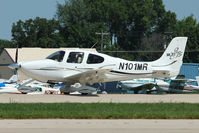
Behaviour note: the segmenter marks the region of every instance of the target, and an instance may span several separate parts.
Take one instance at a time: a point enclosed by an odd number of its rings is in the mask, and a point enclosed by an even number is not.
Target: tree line
[[[91,48],[93,44],[98,43],[95,48],[100,51],[100,36],[95,34],[98,32],[105,32],[110,34],[104,36],[103,45],[103,51],[135,51],[134,53],[127,53],[109,52],[108,54],[134,60],[153,60],[158,58],[164,50],[164,45],[167,45],[171,39],[170,35],[164,36],[168,33],[172,35],[172,37],[179,36],[185,36],[189,37],[185,55],[184,62],[199,62],[198,48],[199,40],[199,25],[193,15],[187,17],[181,20],[177,20],[175,12],[166,11],[165,6],[163,4],[162,0],[65,0],[65,4],[57,4],[57,10],[53,19],[40,18],[38,17],[24,21],[19,20],[12,25],[12,41],[0,40],[0,48],[17,46],[22,47],[41,47],[46,48],[69,47]],[[136,53],[136,51],[145,51],[147,52],[140,52]],[[155,53],[152,51],[160,51]]]

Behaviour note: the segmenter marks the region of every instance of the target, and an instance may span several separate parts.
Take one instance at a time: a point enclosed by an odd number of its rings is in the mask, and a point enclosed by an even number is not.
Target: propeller
[[[14,69],[14,75],[17,75],[17,71],[21,66],[22,65],[18,64],[18,45],[17,45],[15,57],[15,60],[13,64],[0,64],[0,66],[7,66],[12,69]]]
[[[18,43],[17,45],[15,57],[15,63],[14,64],[10,64],[8,67],[12,69],[14,69],[14,75],[17,75],[17,79],[18,77],[18,72],[17,74],[18,68],[22,67],[18,64]]]
[[[19,62],[18,61],[18,45],[17,45],[15,57],[15,63]]]
[[[15,69],[15,74],[17,74],[18,67],[19,68],[22,66],[18,64],[18,45],[17,45],[15,57],[15,63],[13,64],[8,65],[9,68],[14,69]]]

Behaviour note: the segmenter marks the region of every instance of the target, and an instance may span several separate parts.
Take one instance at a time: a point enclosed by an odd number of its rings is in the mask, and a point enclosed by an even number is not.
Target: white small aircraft
[[[36,82],[32,82],[27,84],[26,84],[10,83],[12,84],[8,83],[0,83],[0,94],[60,94],[60,90],[59,87],[50,87],[49,85],[45,85],[42,83]]]
[[[182,62],[187,40],[187,37],[175,37],[170,43],[166,50],[163,54],[158,60],[150,62],[146,62],[130,61],[122,59],[109,56],[101,53],[88,51],[79,49],[73,50],[62,50],[54,53],[50,55],[45,59],[41,60],[21,62],[13,64],[8,67],[16,69],[22,72],[33,79],[43,82],[53,83],[60,82],[65,82],[68,84],[64,87],[62,87],[61,91],[67,93],[78,91],[83,94],[91,93],[97,90],[93,88],[86,86],[86,83],[90,84],[117,81],[132,79],[137,78],[160,78],[175,77],[179,72]],[[73,85],[78,87],[71,87],[72,83]]]
[[[17,83],[18,79],[18,76],[17,75],[13,75],[9,78],[11,79],[0,79],[0,83],[9,83],[9,84],[13,83]]]
[[[12,84],[0,83],[0,94],[21,94],[23,93],[19,91],[16,86],[18,85],[16,84]]]

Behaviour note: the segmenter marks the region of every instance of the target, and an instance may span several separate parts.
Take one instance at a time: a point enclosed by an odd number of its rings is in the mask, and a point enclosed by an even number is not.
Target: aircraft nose
[[[21,68],[21,64],[15,63],[8,66],[8,67],[12,69],[17,69]]]

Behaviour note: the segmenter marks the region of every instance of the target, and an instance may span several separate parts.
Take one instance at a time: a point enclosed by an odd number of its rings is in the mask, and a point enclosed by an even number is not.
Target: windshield
[[[45,59],[47,59],[56,60],[54,61],[62,62],[63,58],[64,58],[65,52],[63,51],[60,51],[56,52],[50,55]]]

